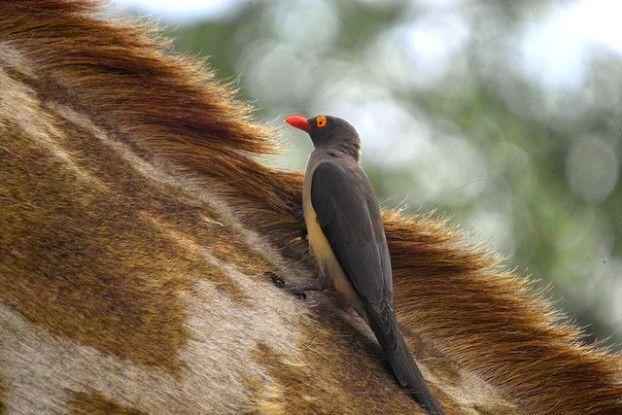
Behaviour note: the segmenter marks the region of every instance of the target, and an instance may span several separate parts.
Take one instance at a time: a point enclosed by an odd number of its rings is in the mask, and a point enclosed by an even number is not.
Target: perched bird
[[[346,121],[336,117],[320,115],[310,119],[297,115],[286,117],[287,123],[308,133],[315,147],[307,163],[303,191],[303,208],[309,244],[320,270],[319,278],[306,286],[298,287],[289,286],[291,290],[300,293],[306,290],[319,290],[333,286],[342,302],[353,307],[368,323],[382,347],[397,380],[402,387],[407,387],[414,399],[432,415],[444,414],[439,404],[432,396],[401,334],[393,307],[392,268],[380,210],[369,180],[359,164],[360,142],[357,131]]]

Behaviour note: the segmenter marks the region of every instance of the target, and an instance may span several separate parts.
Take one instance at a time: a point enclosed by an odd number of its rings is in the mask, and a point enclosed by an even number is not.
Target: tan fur
[[[4,386],[2,377],[0,375],[0,415],[4,415],[6,412],[6,407],[4,402],[6,401],[5,390],[5,386]]]
[[[169,51],[142,26],[99,19],[94,14],[94,2],[83,0],[0,1],[0,350],[0,413],[66,413],[75,408],[143,413],[339,413],[420,413],[417,405],[395,383],[372,336],[358,318],[339,312],[330,293],[301,302],[275,288],[269,279],[274,273],[285,279],[310,278],[315,270],[300,232],[302,175],[276,171],[252,160],[252,156],[274,151],[273,132],[250,121],[248,108],[232,100],[232,92],[215,81],[208,70]],[[502,269],[493,255],[468,245],[445,224],[429,216],[407,217],[386,211],[385,220],[394,269],[396,308],[423,372],[448,414],[622,414],[622,368],[620,356],[582,343],[579,330],[561,319],[549,303],[531,290],[527,280]]]

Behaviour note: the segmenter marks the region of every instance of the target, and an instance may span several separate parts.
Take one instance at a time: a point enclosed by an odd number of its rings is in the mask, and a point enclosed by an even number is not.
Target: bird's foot
[[[321,291],[325,288],[315,281],[310,281],[300,284],[286,283],[284,288],[289,292],[295,296],[303,300],[307,298],[307,292],[314,291]]]
[[[270,272],[268,273],[274,285],[278,288],[284,288],[285,286],[285,281],[279,276],[276,273]]]
[[[305,287],[297,286],[286,286],[285,289],[290,293],[298,298],[302,300],[306,300],[307,296],[306,292],[309,290]]]
[[[301,299],[306,299],[306,292],[311,291],[320,291],[324,289],[318,280],[306,281],[302,283],[295,283],[285,282],[282,278],[273,273],[272,278],[274,285],[289,292],[297,297]]]

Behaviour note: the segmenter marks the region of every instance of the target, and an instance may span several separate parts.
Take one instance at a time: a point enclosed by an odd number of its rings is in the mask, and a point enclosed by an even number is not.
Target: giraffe
[[[257,161],[257,156],[274,152],[277,132],[253,120],[251,107],[236,99],[234,89],[218,81],[205,64],[176,54],[151,26],[102,16],[100,3],[86,0],[0,1],[0,383],[0,414],[298,414],[421,413],[420,409],[390,376],[371,333],[359,319],[341,311],[329,291],[301,301],[275,287],[273,279],[312,279],[315,271],[303,233],[301,210],[302,174],[277,170]],[[622,361],[619,355],[597,346],[582,343],[582,332],[563,317],[524,277],[503,268],[495,254],[471,244],[441,218],[430,215],[407,216],[387,209],[383,214],[394,269],[396,310],[404,332],[430,387],[449,414],[622,414]]]

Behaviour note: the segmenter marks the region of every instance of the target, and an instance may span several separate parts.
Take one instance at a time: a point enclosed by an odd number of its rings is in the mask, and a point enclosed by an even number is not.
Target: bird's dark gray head
[[[357,132],[353,126],[347,121],[337,117],[322,115],[306,119],[305,117],[297,115],[293,115],[286,118],[286,122],[297,128],[307,132],[316,148],[333,148],[350,155],[358,160],[360,145],[360,140]]]

